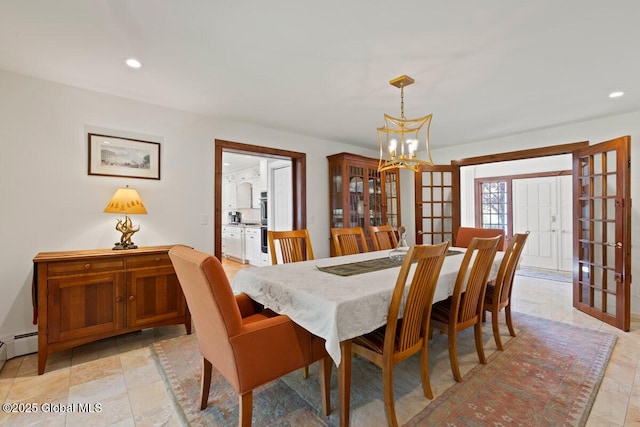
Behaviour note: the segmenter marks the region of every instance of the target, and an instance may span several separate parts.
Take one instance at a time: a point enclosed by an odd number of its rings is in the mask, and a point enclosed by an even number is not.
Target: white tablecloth
[[[316,266],[321,267],[387,257],[389,250],[263,267],[251,267],[238,272],[232,282],[232,287],[235,293],[245,293],[255,300],[278,313],[287,315],[295,322],[312,333],[326,340],[326,349],[338,367],[341,361],[340,342],[368,333],[385,324],[390,301],[399,271],[398,267],[345,277],[318,270]],[[463,254],[455,254],[446,257],[440,274],[433,302],[446,299],[452,293]],[[490,277],[495,279],[503,253],[498,251]],[[465,248],[449,248],[453,250],[465,251]]]

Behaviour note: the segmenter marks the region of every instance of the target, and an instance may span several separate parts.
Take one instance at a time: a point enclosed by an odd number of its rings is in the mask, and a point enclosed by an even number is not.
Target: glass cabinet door
[[[365,182],[364,168],[356,166],[348,166],[349,192],[349,227],[364,227],[365,211],[364,184]]]
[[[385,189],[384,196],[385,209],[382,211],[386,213],[386,224],[393,226],[395,230],[399,225],[400,212],[398,191],[399,187],[399,170],[394,170],[392,171],[386,171],[383,176]]]
[[[331,217],[331,228],[344,228],[343,211],[343,183],[342,168],[338,165],[330,167],[330,184],[331,210],[332,208]]]
[[[368,226],[374,226],[383,225],[383,202],[382,198],[381,175],[376,169],[368,169],[368,197],[369,205],[367,215],[368,213]]]

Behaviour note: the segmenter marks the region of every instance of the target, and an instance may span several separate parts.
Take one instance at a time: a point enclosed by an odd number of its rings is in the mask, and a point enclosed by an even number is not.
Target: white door
[[[513,203],[514,233],[530,230],[530,235],[522,254],[521,266],[525,266],[555,270],[571,271],[573,262],[572,221],[572,176],[566,176],[519,179],[513,181]]]
[[[291,230],[293,226],[293,221],[292,214],[293,210],[292,199],[292,171],[290,163],[288,166],[276,168],[272,170],[273,177],[272,196],[271,198],[272,214],[269,219],[273,219],[271,230]]]
[[[558,176],[558,186],[559,208],[560,208],[558,229],[560,233],[559,242],[559,265],[558,269],[564,271],[572,271],[573,267],[573,177],[568,175]]]

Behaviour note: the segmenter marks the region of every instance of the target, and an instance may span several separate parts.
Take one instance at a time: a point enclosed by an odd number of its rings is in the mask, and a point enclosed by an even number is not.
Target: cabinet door
[[[230,210],[236,209],[237,201],[236,181],[224,181],[223,184],[223,197],[222,199],[224,204],[224,208]]]
[[[49,280],[47,301],[48,309],[48,342],[52,343],[84,338],[89,336],[107,334],[122,327],[124,305],[122,292],[124,283],[122,272],[63,277]]]
[[[257,266],[261,265],[261,244],[260,231],[257,229],[251,229],[249,228],[245,230],[245,240],[246,258],[251,265],[255,265]]]
[[[165,320],[169,323],[175,323],[175,319],[185,315],[185,301],[176,275],[172,266],[165,266],[133,270],[127,273],[127,327],[144,327],[150,324],[159,325]]]

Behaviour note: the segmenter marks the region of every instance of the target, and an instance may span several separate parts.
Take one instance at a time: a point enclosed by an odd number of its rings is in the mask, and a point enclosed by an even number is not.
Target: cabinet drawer
[[[121,270],[124,268],[123,259],[121,258],[113,258],[109,259],[88,259],[72,261],[48,262],[47,273],[49,277],[93,273]]]
[[[126,257],[126,269],[141,268],[145,268],[163,266],[173,266],[167,253],[160,253],[162,254],[157,254],[141,255]]]

